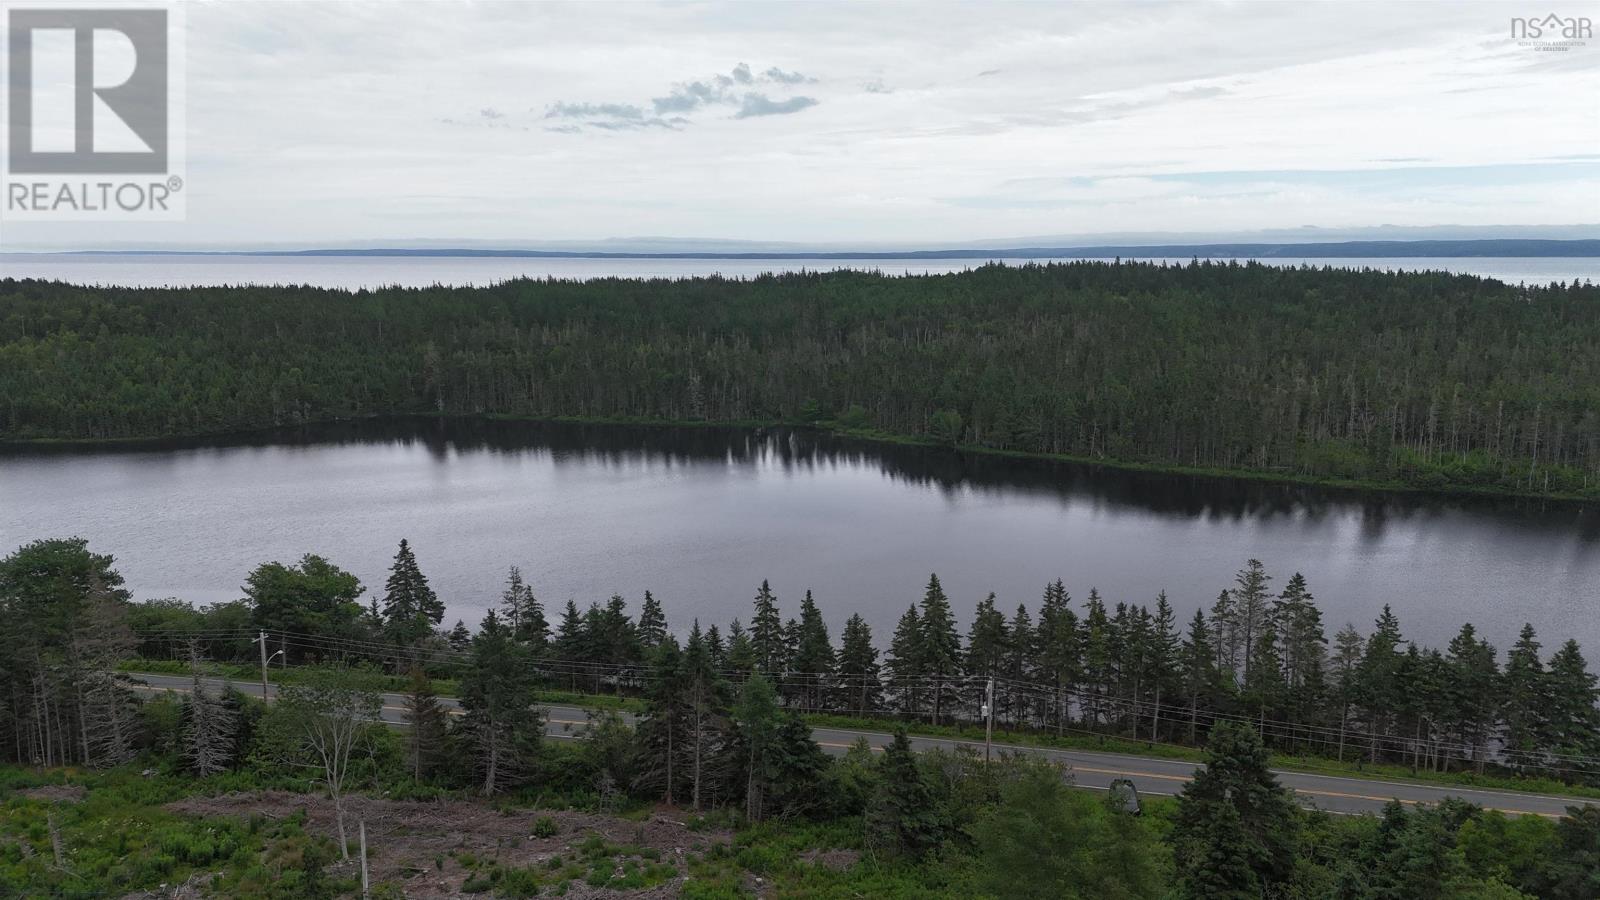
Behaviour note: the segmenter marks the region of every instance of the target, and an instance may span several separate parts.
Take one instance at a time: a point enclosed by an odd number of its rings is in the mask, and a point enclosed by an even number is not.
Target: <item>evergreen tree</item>
[[[501,623],[495,611],[490,609],[473,641],[467,672],[461,680],[461,702],[465,712],[464,724],[475,746],[479,771],[482,775],[482,794],[490,797],[524,774],[537,752],[543,729],[543,715],[534,701],[537,679],[530,650],[514,639],[509,629]]]
[[[1287,883],[1293,872],[1299,817],[1290,793],[1279,785],[1269,769],[1268,753],[1253,729],[1239,723],[1223,722],[1213,727],[1206,747],[1205,765],[1182,790],[1171,838],[1187,894],[1194,897],[1231,896],[1268,896]]]
[[[1223,589],[1210,610],[1210,622],[1216,658],[1216,667],[1230,688],[1238,684],[1241,659],[1241,646],[1243,631],[1239,624],[1233,592]]]
[[[431,680],[420,666],[412,666],[405,704],[407,730],[405,735],[407,755],[413,778],[420,782],[430,777],[438,770],[445,747],[447,713],[433,690]]]
[[[870,713],[882,707],[882,693],[878,652],[873,645],[870,628],[860,614],[853,614],[844,626],[837,668],[840,683],[841,697],[848,709],[861,713]]]
[[[1473,760],[1480,771],[1486,760],[1487,743],[1493,729],[1497,714],[1499,673],[1496,649],[1486,642],[1478,639],[1474,627],[1468,622],[1448,644],[1446,660],[1448,676],[1443,680],[1447,710],[1445,722],[1451,736],[1468,746]]]
[[[1013,722],[1021,724],[1029,719],[1029,700],[1024,685],[1040,675],[1040,666],[1064,661],[1068,668],[1065,682],[1056,686],[1056,708],[1053,713],[1059,729],[1064,729],[1068,706],[1068,695],[1078,679],[1078,640],[1076,616],[1069,610],[1062,615],[1056,637],[1070,636],[1068,646],[1060,649],[1066,659],[1052,659],[1043,648],[1050,636],[1044,632],[1043,622],[1036,630],[1024,603],[1019,604],[1007,632],[1006,677],[1011,681],[1010,690],[1000,697],[1005,700],[1001,705],[1009,708]]]
[[[822,704],[824,698],[831,689],[831,681],[835,663],[831,641],[827,627],[812,597],[812,593],[808,589],[802,603],[791,670],[801,678],[800,696],[805,709],[818,709]]]
[[[682,683],[686,721],[685,734],[689,747],[689,776],[692,805],[697,809],[701,808],[706,792],[707,768],[722,752],[727,742],[729,700],[731,688],[715,667],[708,644],[702,635],[697,620],[693,624],[683,658]]]
[[[639,721],[638,734],[646,763],[644,780],[661,788],[663,802],[669,806],[675,804],[680,783],[684,777],[679,762],[685,753],[688,712],[682,652],[676,639],[668,635],[657,647],[652,659],[644,687],[645,710]]]
[[[707,652],[712,662],[714,668],[720,671],[727,667],[727,649],[717,625],[713,624],[706,631],[705,637]]]
[[[588,659],[591,649],[584,619],[573,600],[569,599],[563,611],[553,644],[553,651],[558,658],[568,661],[583,661]]]
[[[1164,712],[1164,704],[1169,704],[1180,683],[1183,669],[1180,641],[1173,610],[1165,592],[1161,590],[1157,597],[1156,612],[1150,623],[1150,678],[1153,695],[1153,711],[1150,735],[1152,741],[1160,740],[1160,728]]]
[[[413,648],[423,639],[432,634],[434,628],[442,621],[444,606],[428,584],[407,541],[401,539],[386,585],[386,590],[382,605],[386,634],[400,647]]]
[[[918,715],[921,708],[921,680],[925,672],[921,655],[921,625],[916,607],[913,603],[900,618],[891,642],[887,663],[892,684],[899,694],[902,713],[910,715]]]
[[[1025,681],[1027,677],[1026,666],[1036,658],[1038,674],[1053,689],[1054,699],[1050,715],[1059,731],[1065,728],[1067,713],[1067,698],[1076,688],[1081,675],[1081,644],[1077,616],[1070,607],[1071,599],[1061,580],[1057,580],[1046,587],[1041,604],[1037,632],[1031,636],[1023,626],[1027,616],[1025,608],[1020,607],[1014,620],[1011,646],[1013,654],[1023,666],[1020,671],[1015,665],[1008,677]]]
[[[1297,572],[1289,580],[1275,605],[1273,616],[1278,628],[1287,694],[1287,714],[1293,722],[1302,723],[1326,702],[1326,675],[1327,640],[1320,612],[1302,574]]]
[[[749,821],[758,822],[764,818],[766,797],[779,772],[778,739],[783,717],[775,692],[763,674],[757,673],[743,685],[733,715],[739,738],[744,772],[745,816]]]
[[[995,595],[991,592],[985,599],[979,602],[969,633],[965,658],[965,670],[967,674],[979,678],[993,678],[1002,674],[1009,642],[1004,615],[995,608]]]
[[[1539,751],[1541,739],[1548,731],[1546,702],[1548,697],[1547,677],[1540,656],[1541,645],[1531,624],[1525,624],[1508,655],[1500,690],[1501,701],[1500,712],[1504,750],[1509,752],[1513,767],[1528,767],[1532,755]]]
[[[952,610],[936,575],[931,575],[924,596],[919,615],[920,630],[917,651],[922,674],[931,679],[932,707],[932,721],[936,724],[942,721],[943,712],[950,700],[951,683],[960,673],[961,654],[960,640]]]
[[[509,570],[506,588],[502,594],[501,605],[502,620],[516,638],[530,646],[537,653],[542,652],[549,641],[549,627],[542,605],[534,595],[531,588],[524,582],[518,567],[512,566]]]
[[[905,730],[898,729],[879,763],[878,785],[869,801],[865,817],[868,850],[890,857],[919,859],[934,849],[943,841],[946,827],[925,777],[919,767]]]
[[[451,650],[457,652],[464,652],[470,649],[471,633],[464,624],[462,620],[458,620],[447,636],[447,643]]]
[[[1107,701],[1114,695],[1115,677],[1112,624],[1097,589],[1092,587],[1087,597],[1083,628],[1083,679],[1087,695],[1084,700],[1086,720],[1091,728],[1098,726],[1107,709]]]
[[[650,652],[663,641],[667,633],[667,621],[660,603],[655,599],[650,591],[646,589],[636,630],[638,641],[644,652]]]
[[[596,618],[596,626],[592,632],[592,639],[600,659],[614,666],[625,666],[638,664],[644,657],[644,650],[636,627],[627,613],[625,598],[619,595],[613,595]]]
[[[750,640],[755,654],[756,666],[760,672],[769,676],[781,676],[787,665],[783,628],[777,605],[777,599],[764,579],[754,599],[754,612],[750,629]]]
[[[1180,663],[1183,675],[1183,686],[1188,708],[1188,740],[1192,745],[1197,739],[1201,709],[1215,709],[1222,692],[1222,677],[1217,668],[1217,658],[1210,629],[1202,611],[1197,608],[1180,651]]]
[[[1279,718],[1288,694],[1288,689],[1279,655],[1279,643],[1272,621],[1266,621],[1256,633],[1256,638],[1248,665],[1242,697],[1258,718],[1258,726],[1264,734],[1266,720]]]
[[[1352,708],[1360,699],[1360,668],[1365,645],[1363,640],[1352,624],[1348,624],[1334,636],[1335,649],[1332,658],[1338,727],[1337,757],[1341,762],[1344,758],[1347,729],[1350,721]]]
[[[1243,680],[1248,681],[1252,659],[1256,650],[1255,645],[1261,631],[1267,626],[1270,616],[1268,584],[1271,580],[1260,560],[1249,559],[1245,567],[1236,574],[1236,586],[1232,590],[1234,619],[1239,635],[1239,651],[1244,663]]]
[[[1583,756],[1600,755],[1600,710],[1597,706],[1596,676],[1589,672],[1577,641],[1568,639],[1551,659],[1547,675],[1549,698],[1546,708],[1548,719],[1547,731],[1542,740],[1543,746],[1554,752]]]
[[[736,617],[730,625],[728,645],[726,655],[726,667],[735,672],[746,674],[755,672],[759,665],[758,653],[747,631]]]
[[[1369,757],[1376,762],[1379,735],[1390,732],[1394,726],[1406,686],[1400,681],[1399,674],[1403,653],[1400,648],[1404,643],[1397,618],[1386,603],[1375,623],[1373,632],[1368,638],[1356,675],[1357,701],[1364,713],[1369,732]]]

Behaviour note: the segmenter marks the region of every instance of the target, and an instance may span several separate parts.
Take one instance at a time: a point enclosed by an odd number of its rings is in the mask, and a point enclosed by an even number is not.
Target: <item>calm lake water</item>
[[[100,552],[112,552],[135,595],[205,602],[238,598],[246,572],[261,561],[323,553],[379,592],[398,539],[408,537],[450,614],[474,624],[499,594],[507,566],[518,564],[547,606],[625,595],[634,611],[647,588],[664,602],[673,626],[749,617],[750,599],[763,577],[771,579],[787,618],[811,588],[834,631],[859,610],[883,646],[899,615],[936,570],[966,624],[976,602],[991,590],[1008,611],[1024,600],[1034,610],[1045,582],[1061,576],[1079,602],[1094,585],[1111,601],[1150,602],[1164,588],[1182,615],[1211,602],[1248,557],[1262,558],[1280,586],[1296,569],[1306,575],[1331,631],[1350,620],[1365,632],[1383,604],[1393,604],[1409,636],[1440,646],[1468,619],[1504,650],[1524,620],[1534,623],[1548,647],[1574,636],[1600,657],[1600,509],[1525,501],[1451,501],[1219,479],[1159,475],[855,442],[807,432],[574,426],[515,423],[397,421],[353,423],[246,438],[155,447],[0,450],[0,545],[9,548],[41,536],[82,535]]]
[[[162,287],[255,284],[298,284],[351,289],[389,286],[488,285],[516,277],[587,279],[606,277],[673,278],[718,274],[729,277],[752,277],[763,273],[789,271],[874,270],[894,275],[955,272],[981,265],[983,260],[684,259],[477,258],[427,257],[380,258],[366,257],[262,257],[219,255],[116,255],[0,254],[0,275],[60,280],[85,284]],[[1439,270],[1497,278],[1512,284],[1583,280],[1600,282],[1600,258],[1432,258],[1262,259],[1272,265],[1308,265],[1393,270]],[[1155,259],[1168,264],[1186,264],[1190,259]],[[1019,264],[1031,261],[997,258],[998,263]]]

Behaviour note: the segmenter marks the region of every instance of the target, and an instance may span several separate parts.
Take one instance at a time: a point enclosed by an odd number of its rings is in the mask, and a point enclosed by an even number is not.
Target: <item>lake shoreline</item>
[[[388,413],[321,419],[301,423],[232,430],[114,438],[0,438],[0,451],[27,449],[111,449],[150,450],[214,444],[280,433],[288,430],[367,422],[412,420],[642,427],[647,428],[700,428],[760,430],[774,428],[801,429],[881,445],[950,450],[960,454],[1051,463],[1063,463],[1118,471],[1299,486],[1350,492],[1417,496],[1443,499],[1530,500],[1582,507],[1600,502],[1600,498],[1574,494],[1516,491],[1493,487],[1451,486],[1434,488],[1391,482],[1303,475],[1255,470],[1189,466],[1012,450],[965,444],[952,445],[929,438],[841,426],[832,420],[677,420],[643,417],[531,416],[499,413],[469,414]]]

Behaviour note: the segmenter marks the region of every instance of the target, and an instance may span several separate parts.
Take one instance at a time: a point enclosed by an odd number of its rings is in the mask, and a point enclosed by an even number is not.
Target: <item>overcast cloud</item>
[[[116,227],[0,225],[0,245],[123,242],[301,244],[424,239],[551,241],[643,235],[824,242],[945,242],[1016,235],[1406,225],[1508,225],[1600,223],[1600,40],[1562,54],[1519,47],[1509,36],[1510,17],[1531,14],[1528,4],[1114,4],[941,6],[886,4],[317,4],[230,2],[187,6],[188,222]],[[1595,17],[1594,4],[1556,3],[1536,10]]]

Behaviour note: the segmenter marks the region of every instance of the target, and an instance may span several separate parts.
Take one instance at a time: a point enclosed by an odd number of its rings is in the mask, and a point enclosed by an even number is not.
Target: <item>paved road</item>
[[[1512,791],[1488,790],[1274,770],[1280,782],[1293,790],[1302,804],[1344,814],[1377,812],[1392,798],[1404,804],[1435,803],[1451,795],[1513,815],[1561,816],[1568,805],[1600,805],[1597,801]],[[1104,791],[1115,778],[1129,778],[1142,794],[1172,795],[1178,793],[1196,770],[1193,762],[1105,752],[1051,749],[995,743],[994,752],[1015,751],[1038,755],[1070,765],[1077,786]],[[840,756],[861,737],[878,750],[893,739],[889,733],[821,727],[813,729],[813,737],[825,751]],[[571,706],[546,706],[546,733],[554,739],[575,739],[588,726],[588,711]],[[149,692],[188,692],[193,682],[187,677],[147,674],[131,676],[145,683]],[[983,743],[949,738],[912,736],[911,742],[918,750],[967,746],[982,750]],[[397,726],[404,723],[404,694],[383,694],[382,720]],[[233,682],[235,688],[251,696],[261,696],[260,683]],[[457,701],[442,697],[441,702],[453,715],[462,713]],[[208,687],[220,686],[220,680],[207,679]]]

